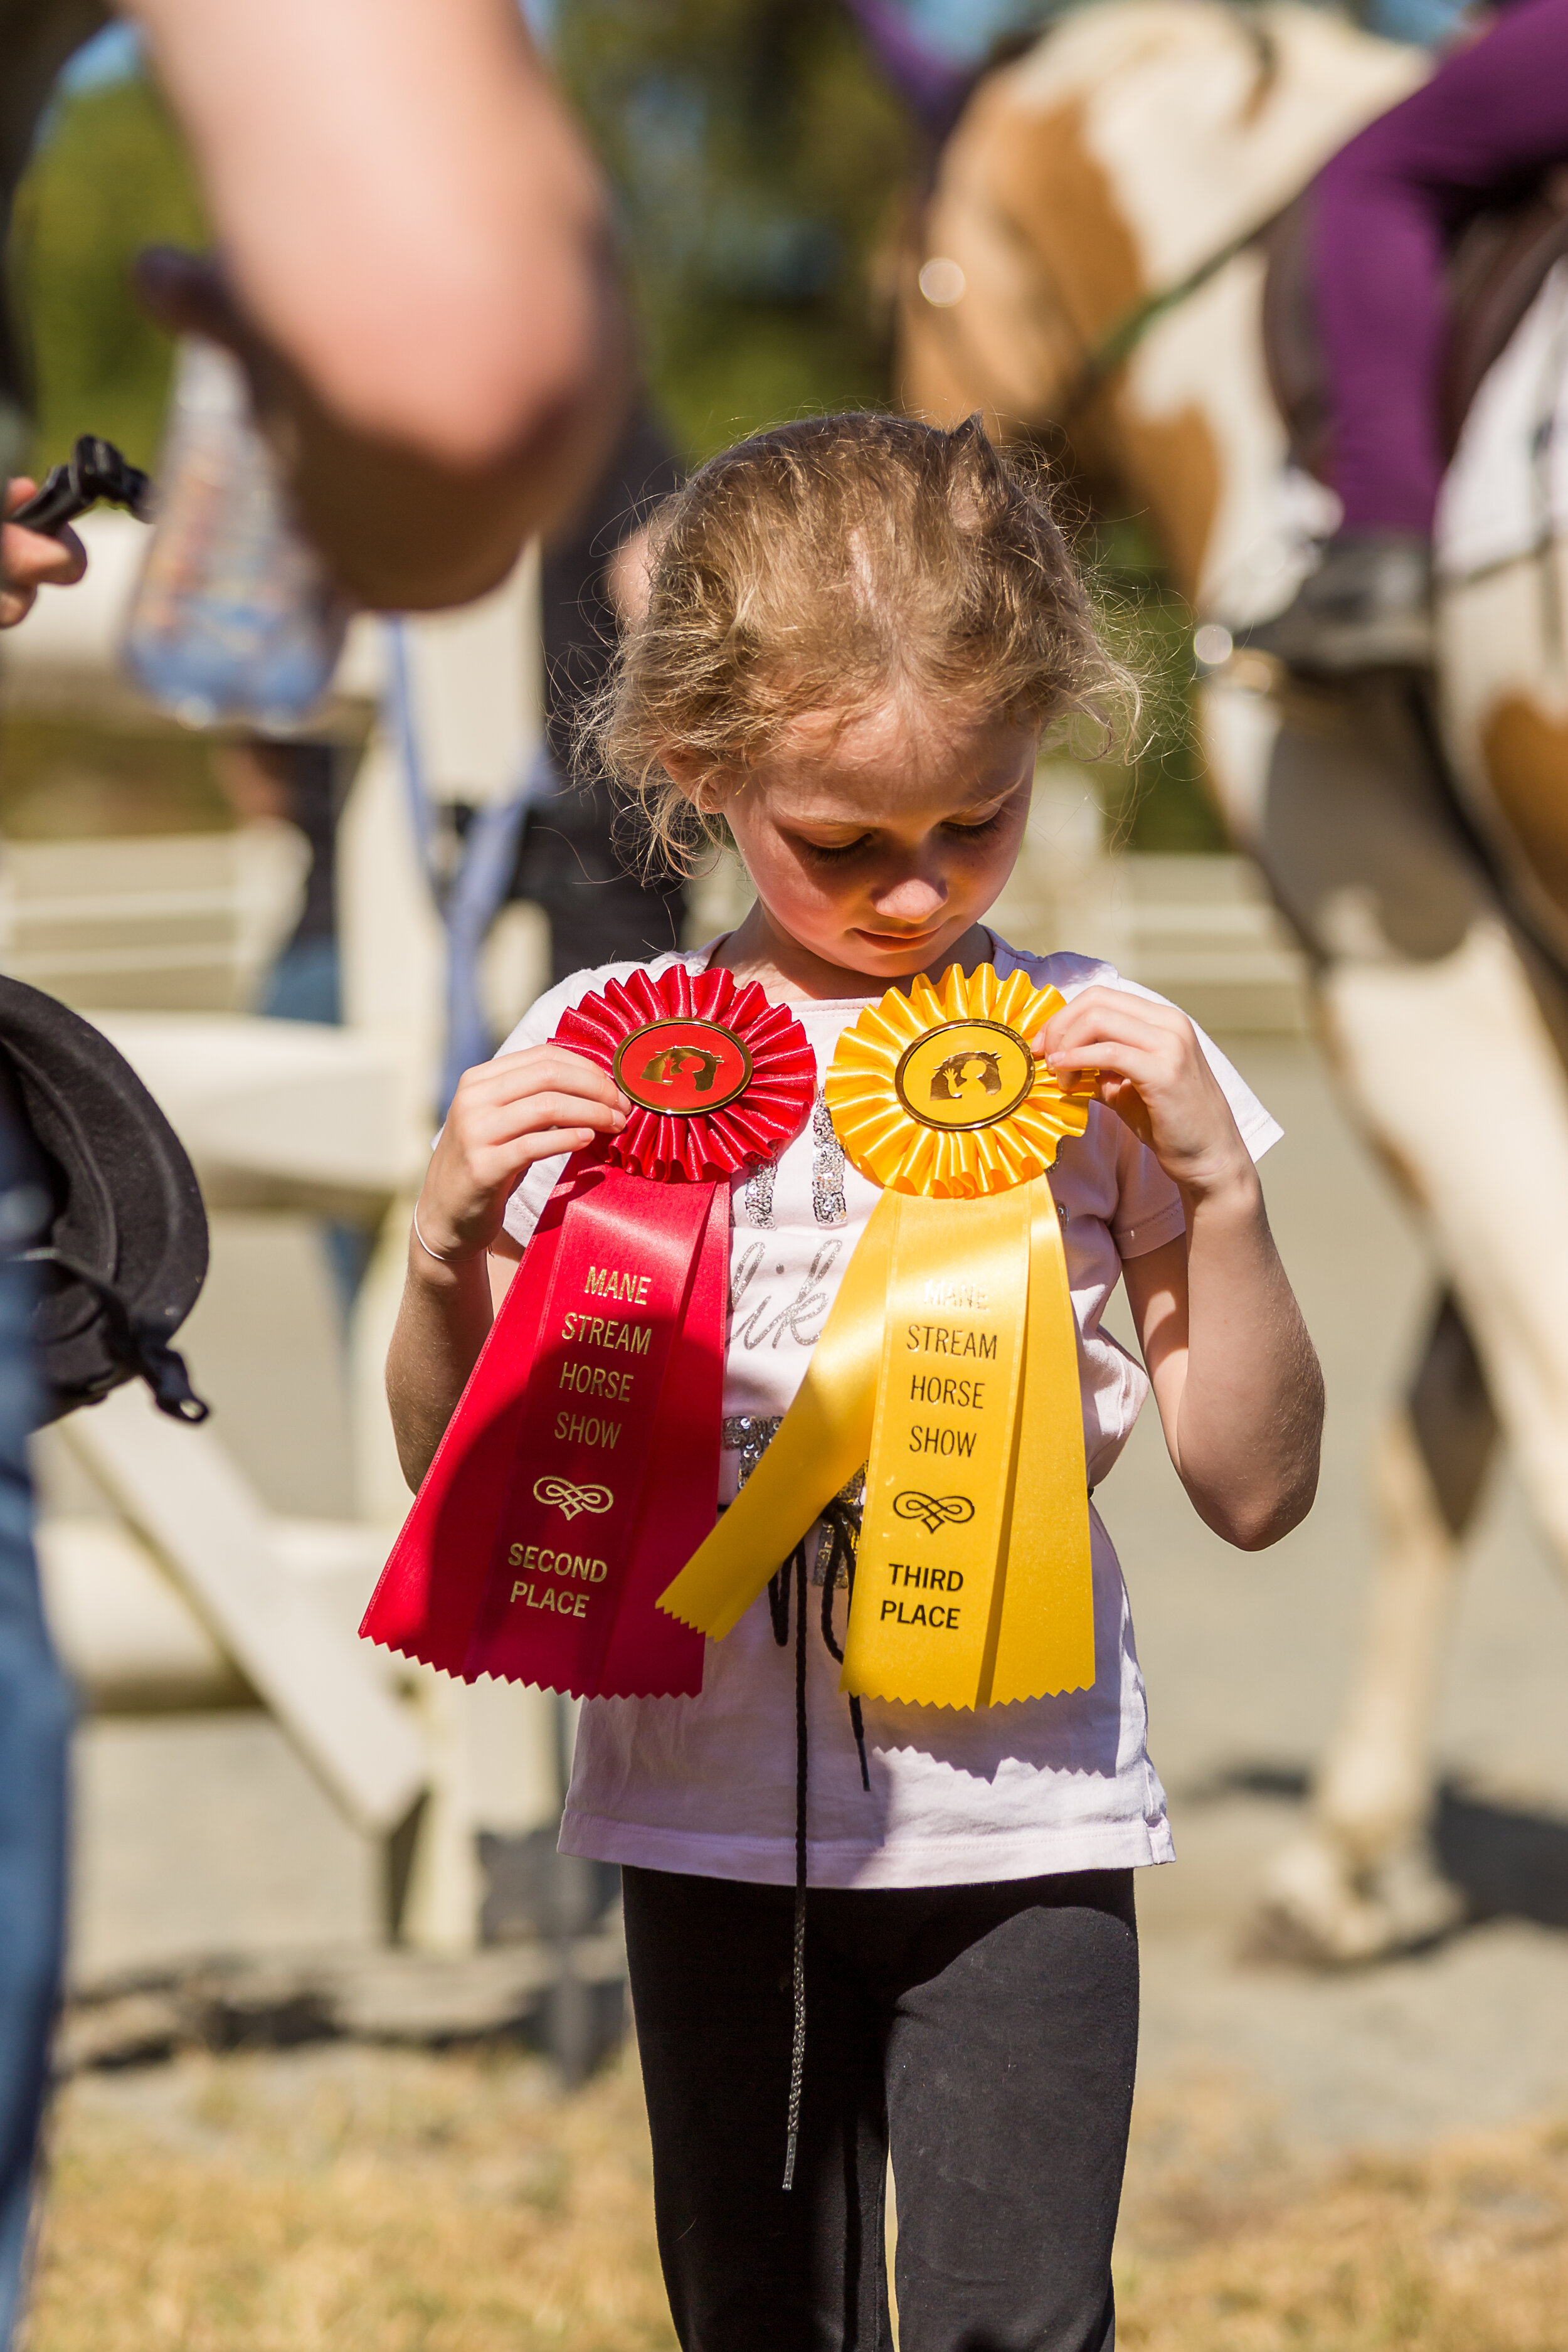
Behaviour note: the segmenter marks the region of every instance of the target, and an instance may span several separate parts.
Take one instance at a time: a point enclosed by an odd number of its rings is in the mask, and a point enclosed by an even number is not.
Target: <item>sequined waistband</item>
[[[782,1424],[782,1416],[725,1416],[721,1427],[721,1445],[724,1450],[740,1454],[738,1486],[745,1484]]]
[[[721,1447],[740,1454],[737,1487],[744,1486],[783,1423],[781,1416],[725,1416],[721,1427]],[[864,1472],[863,1468],[845,1484],[834,1499],[858,1508],[864,1500]]]

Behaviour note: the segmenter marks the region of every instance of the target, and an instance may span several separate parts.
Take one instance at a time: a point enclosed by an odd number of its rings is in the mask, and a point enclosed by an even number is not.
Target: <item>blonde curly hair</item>
[[[991,446],[975,417],[949,432],[889,414],[847,413],[784,425],[756,435],[710,460],[658,510],[650,527],[647,612],[629,625],[588,729],[606,772],[645,820],[648,852],[689,869],[703,850],[726,837],[721,803],[793,718],[822,709],[853,713],[897,692],[963,701],[1029,723],[1089,713],[1110,733],[1138,702],[1135,678],[1108,648],[1044,485]]]

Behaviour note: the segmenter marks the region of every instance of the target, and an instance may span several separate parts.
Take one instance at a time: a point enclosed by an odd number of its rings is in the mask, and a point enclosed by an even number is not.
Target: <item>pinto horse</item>
[[[1380,1547],[1366,1646],[1338,1730],[1316,1774],[1310,1826],[1271,1865],[1265,1895],[1276,1933],[1316,1958],[1360,1960],[1422,1940],[1454,1921],[1459,1906],[1428,1857],[1433,1702],[1465,1538],[1497,1440],[1508,1443],[1560,1563],[1568,1563],[1568,260],[1549,270],[1473,393],[1445,485],[1437,541],[1440,659],[1432,692],[1386,675],[1321,691],[1293,685],[1232,640],[1286,604],[1334,518],[1334,501],[1299,467],[1265,357],[1265,297],[1271,225],[1341,143],[1416,85],[1426,61],[1316,8],[1107,0],[1072,15],[979,84],[946,144],[900,274],[900,394],[909,409],[948,424],[979,409],[994,436],[1055,442],[1100,503],[1143,511],[1199,624],[1201,720],[1212,786],[1233,839],[1257,860],[1310,958],[1321,1036],[1363,1135],[1425,1226],[1441,1277],[1423,1359],[1373,1449]]]

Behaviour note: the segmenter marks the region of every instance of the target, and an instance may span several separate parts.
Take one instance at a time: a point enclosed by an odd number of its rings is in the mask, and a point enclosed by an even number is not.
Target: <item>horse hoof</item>
[[[1426,1947],[1455,1930],[1466,1915],[1462,1894],[1437,1873],[1424,1845],[1405,1847],[1370,1865],[1359,1865],[1321,1832],[1310,1832],[1283,1850],[1269,1866],[1247,1943],[1249,1955],[1318,1968],[1353,1967]]]

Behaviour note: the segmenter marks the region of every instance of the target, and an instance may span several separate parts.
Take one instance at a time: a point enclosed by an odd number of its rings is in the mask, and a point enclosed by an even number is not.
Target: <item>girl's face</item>
[[[984,956],[983,938],[967,938],[1001,891],[1015,864],[1026,821],[1039,730],[983,712],[889,700],[863,714],[810,712],[789,725],[769,753],[721,803],[758,893],[758,905],[731,946],[745,961],[764,960],[812,993],[861,992],[840,985],[849,973],[882,984]]]

